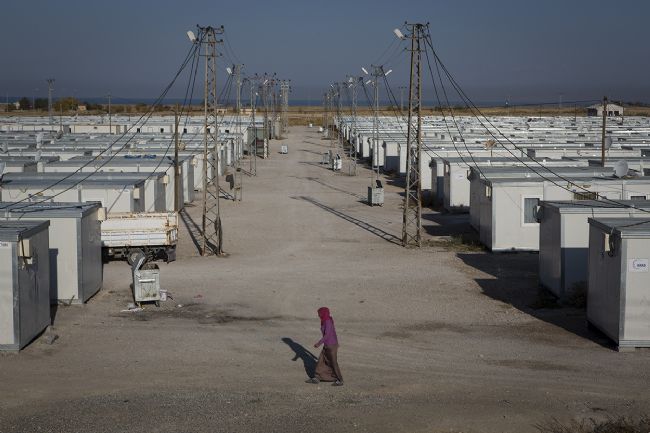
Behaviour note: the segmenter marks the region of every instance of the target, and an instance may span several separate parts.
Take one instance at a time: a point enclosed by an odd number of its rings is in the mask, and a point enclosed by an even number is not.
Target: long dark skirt
[[[338,345],[334,346],[325,346],[321,352],[318,359],[315,370],[315,375],[320,381],[332,382],[338,380],[343,381],[343,380],[338,363],[337,358]]]

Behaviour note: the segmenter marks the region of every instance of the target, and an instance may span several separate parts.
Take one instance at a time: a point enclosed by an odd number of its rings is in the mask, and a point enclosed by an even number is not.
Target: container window
[[[523,208],[524,218],[523,217],[524,224],[532,224],[537,223],[535,216],[537,206],[539,205],[540,199],[535,197],[536,198],[530,198],[526,197],[524,200],[524,204]]]
[[[574,192],[574,200],[580,201],[585,200],[597,200],[599,195],[595,192]]]

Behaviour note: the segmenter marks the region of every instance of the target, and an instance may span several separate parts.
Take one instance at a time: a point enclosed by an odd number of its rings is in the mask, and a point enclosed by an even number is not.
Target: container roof
[[[538,204],[544,208],[556,209],[560,213],[586,213],[588,214],[601,212],[630,214],[633,213],[645,214],[650,218],[650,213],[646,214],[643,210],[650,210],[650,200],[616,200],[616,203],[608,201],[592,200],[564,200],[560,201],[542,201]]]
[[[619,235],[623,238],[650,238],[650,214],[648,219],[630,218],[589,218],[588,223],[606,232]]]
[[[101,202],[85,202],[81,203],[67,202],[53,202],[23,203],[17,204],[17,209],[13,210],[11,208],[12,202],[0,202],[0,216],[7,218],[14,218],[23,216],[31,218],[38,217],[48,218],[77,217],[81,217],[102,206]]]
[[[49,226],[49,221],[45,220],[39,221],[0,221],[0,241],[9,242],[16,242],[48,228]]]

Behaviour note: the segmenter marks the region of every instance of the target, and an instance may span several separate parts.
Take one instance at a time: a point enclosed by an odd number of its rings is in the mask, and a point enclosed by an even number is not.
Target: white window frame
[[[525,220],[525,203],[526,199],[537,199],[540,201],[544,200],[542,195],[522,195],[521,198],[520,219],[522,228],[523,227],[529,227],[538,226],[539,224],[537,221],[533,223],[526,223]]]

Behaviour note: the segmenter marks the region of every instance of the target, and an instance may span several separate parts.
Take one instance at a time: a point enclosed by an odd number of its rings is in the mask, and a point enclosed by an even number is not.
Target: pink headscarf
[[[332,317],[330,316],[330,312],[328,308],[326,307],[322,307],[317,310],[317,311],[321,321],[321,324],[324,324],[328,319],[333,321]]]

